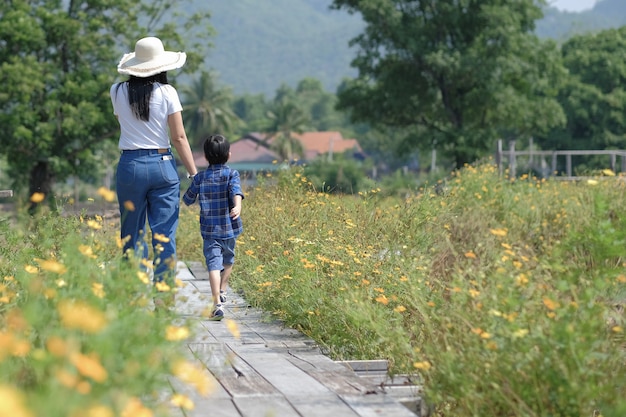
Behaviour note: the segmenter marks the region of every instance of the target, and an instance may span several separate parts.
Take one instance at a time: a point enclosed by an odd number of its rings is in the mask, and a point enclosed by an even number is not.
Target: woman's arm
[[[198,172],[194,162],[190,146],[186,134],[182,117],[182,112],[176,112],[168,116],[168,124],[170,132],[171,141],[188,173],[194,175]]]

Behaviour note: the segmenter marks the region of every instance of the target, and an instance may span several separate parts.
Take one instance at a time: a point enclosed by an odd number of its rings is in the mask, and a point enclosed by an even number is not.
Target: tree
[[[18,190],[28,186],[29,196],[36,192],[48,196],[52,191],[55,181],[62,181],[71,175],[89,176],[103,168],[99,159],[103,151],[113,148],[119,134],[119,127],[113,115],[109,95],[109,87],[118,77],[116,65],[123,53],[133,50],[135,41],[143,36],[152,35],[161,37],[168,49],[184,50],[182,39],[194,29],[194,44],[189,46],[187,71],[191,71],[201,62],[202,48],[210,27],[197,25],[204,20],[201,13],[179,19],[178,23],[164,21],[165,16],[175,11],[168,1],[162,0],[139,2],[116,0],[105,2],[72,1],[66,2],[47,0],[35,1],[17,0],[0,4],[0,80],[3,86],[0,96],[0,121],[3,127],[0,143],[1,152],[7,155],[10,173]]]
[[[352,64],[359,72],[358,77],[345,83],[339,90],[339,108],[349,110],[353,120],[395,127],[422,127],[423,133],[412,146],[427,148],[436,143],[459,166],[491,151],[497,138],[505,134],[515,137],[544,131],[565,121],[563,112],[555,98],[560,80],[566,76],[555,43],[550,41],[541,41],[532,33],[537,19],[541,18],[544,0],[370,0],[334,0],[333,7],[361,14],[367,25],[365,31],[351,42],[360,49]]]
[[[616,149],[622,149],[626,144],[626,63],[623,58],[623,52],[626,48],[626,26],[619,29],[606,30],[599,33],[576,36],[564,43],[561,49],[565,66],[569,71],[570,77],[559,95],[559,100],[567,115],[567,124],[564,129],[556,129],[541,142],[544,147],[554,149]]]
[[[270,149],[274,150],[282,160],[292,161],[297,157],[303,158],[304,154],[304,149],[301,142],[291,134],[304,132],[309,123],[309,118],[295,102],[294,93],[289,87],[282,85],[277,91],[273,104],[267,114],[271,124],[266,132],[268,134],[265,143],[269,145]]]
[[[229,134],[236,130],[239,124],[244,123],[235,113],[233,109],[233,96],[230,88],[217,86],[216,75],[202,70],[200,77],[189,85],[181,87],[181,93],[184,97],[184,121],[197,145],[207,133]]]

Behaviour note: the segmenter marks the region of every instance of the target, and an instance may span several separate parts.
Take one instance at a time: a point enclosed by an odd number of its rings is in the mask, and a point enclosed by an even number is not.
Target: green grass
[[[348,196],[320,194],[298,168],[260,179],[258,187],[247,190],[243,205],[244,234],[239,238],[232,287],[244,290],[247,300],[316,340],[335,359],[388,359],[393,373],[410,374],[423,382],[427,401],[437,416],[586,416],[623,417],[626,413],[626,342],[624,338],[626,291],[626,214],[624,178],[599,174],[596,180],[574,183],[540,181],[525,177],[512,181],[499,177],[491,165],[464,168],[449,177],[443,194],[428,186],[407,198],[386,197],[379,189]],[[144,407],[155,415],[166,415],[172,398],[158,397],[167,386],[166,375],[176,372],[201,391],[205,385],[191,369],[171,366],[181,360],[182,341],[172,335],[186,333],[173,315],[157,316],[147,307],[154,293],[129,265],[120,262],[116,220],[45,215],[35,219],[20,219],[15,226],[0,222],[0,415],[26,416],[123,415],[134,407]],[[203,261],[197,207],[182,207],[177,244],[180,260]]]
[[[423,380],[428,401],[444,416],[583,416],[601,412],[603,416],[624,416],[626,387],[623,307],[626,300],[626,274],[624,256],[626,236],[623,178],[603,177],[588,183],[544,182],[525,177],[513,182],[498,177],[492,165],[462,169],[449,179],[446,195],[437,195],[430,187],[406,199],[381,198],[377,190],[353,196],[334,196],[317,192],[297,170],[282,175],[275,186],[262,186],[249,192],[244,202],[245,233],[238,242],[238,257],[232,285],[244,289],[248,300],[317,340],[337,359],[389,359],[393,373],[418,374]]]

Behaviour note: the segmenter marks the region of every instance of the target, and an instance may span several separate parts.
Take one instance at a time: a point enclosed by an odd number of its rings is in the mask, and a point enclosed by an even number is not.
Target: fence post
[[[616,156],[615,154],[611,154],[610,157],[610,166],[612,171],[615,172],[616,162]]]
[[[516,163],[515,144],[515,140],[511,140],[509,143],[509,178],[515,178],[516,176]]]
[[[571,178],[572,176],[572,155],[568,153],[566,156],[566,170],[567,176]]]
[[[622,155],[621,158],[621,171],[622,173],[626,173],[626,156]]]
[[[498,169],[499,176],[502,176],[503,172],[502,165],[502,139],[498,139],[497,142],[497,148],[495,157],[495,161]]]

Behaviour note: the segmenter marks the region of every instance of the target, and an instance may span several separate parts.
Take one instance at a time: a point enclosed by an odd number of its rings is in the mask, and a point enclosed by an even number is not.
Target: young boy
[[[230,169],[226,164],[230,157],[230,143],[223,135],[211,135],[204,141],[204,155],[209,164],[206,170],[200,172],[193,177],[191,185],[183,196],[183,200],[186,205],[192,205],[198,198],[200,206],[200,227],[203,240],[203,250],[208,270],[214,308],[211,315],[210,320],[221,320],[224,316],[222,305],[226,300],[226,292],[234,261],[236,238],[243,232],[243,224],[240,216],[242,200],[244,196],[241,187],[239,171]]]

